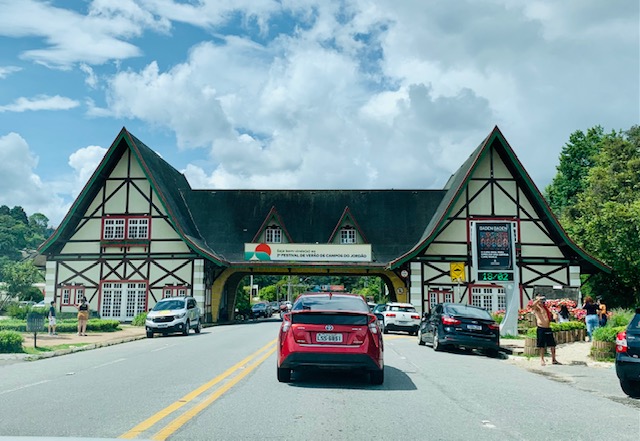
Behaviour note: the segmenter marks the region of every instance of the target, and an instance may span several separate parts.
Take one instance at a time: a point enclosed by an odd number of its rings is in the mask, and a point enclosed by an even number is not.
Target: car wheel
[[[374,385],[379,385],[383,384],[384,380],[384,368],[379,370],[370,371],[369,375],[370,383]]]
[[[197,325],[195,329],[195,333],[198,334],[200,333],[202,328],[201,324],[201,320],[199,318]]]
[[[620,380],[620,384],[622,389],[625,394],[632,398],[640,398],[640,381],[626,380]]]
[[[383,333],[386,334],[390,333],[389,332],[387,328],[386,329],[386,325],[383,329]]]
[[[424,346],[425,344],[424,340],[422,339],[422,335],[421,330],[418,330],[417,333],[418,339],[418,343],[420,346]]]
[[[147,338],[152,338],[154,337],[154,333],[151,331],[147,331],[146,334]]]
[[[183,335],[187,336],[189,333],[190,328],[190,324],[188,320],[187,320],[184,327],[183,331]]]
[[[434,330],[432,346],[435,351],[441,351],[444,349],[442,344],[440,343],[439,339],[438,330],[436,329]]]
[[[499,354],[499,350],[494,348],[489,348],[491,349],[487,349],[486,352],[487,356],[491,357],[492,358],[497,358]]]
[[[291,369],[283,368],[279,368],[278,366],[277,371],[277,378],[279,382],[281,382],[285,383],[290,382],[291,378]]]

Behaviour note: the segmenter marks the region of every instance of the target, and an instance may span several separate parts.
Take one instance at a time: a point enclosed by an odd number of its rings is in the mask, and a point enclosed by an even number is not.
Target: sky
[[[572,132],[600,125],[607,131],[625,130],[640,122],[640,2],[632,0],[457,0],[181,0],[62,0],[58,1],[0,0],[0,205],[22,206],[28,214],[42,213],[57,227],[123,126],[185,175],[194,189],[439,189],[497,124],[541,192],[554,178],[560,152]]]

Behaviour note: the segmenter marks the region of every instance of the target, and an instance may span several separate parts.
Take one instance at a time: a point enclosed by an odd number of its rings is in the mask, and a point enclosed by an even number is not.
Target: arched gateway
[[[55,294],[60,310],[71,310],[82,294],[87,296],[92,308],[104,316],[126,321],[151,307],[163,296],[191,294],[204,306],[207,321],[217,322],[221,310],[233,310],[235,289],[241,278],[249,274],[360,275],[381,276],[394,300],[411,302],[425,310],[438,301],[458,301],[495,309],[516,310],[526,304],[537,288],[579,288],[581,274],[610,270],[604,264],[591,257],[568,238],[497,126],[451,177],[444,189],[392,190],[192,190],[184,176],[123,128],[55,233],[39,249],[46,257],[47,301]]]

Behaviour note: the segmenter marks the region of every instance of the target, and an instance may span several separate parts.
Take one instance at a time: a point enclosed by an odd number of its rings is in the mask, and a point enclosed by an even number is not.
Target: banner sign
[[[245,243],[244,248],[245,260],[276,261],[305,261],[356,262],[372,262],[371,244],[293,244],[271,243]]]
[[[480,222],[476,224],[476,231],[478,271],[504,271],[513,269],[513,247],[511,241],[511,223],[488,223]]]

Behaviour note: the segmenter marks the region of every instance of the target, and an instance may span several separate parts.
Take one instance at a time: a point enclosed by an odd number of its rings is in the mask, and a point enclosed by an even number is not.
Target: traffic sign
[[[465,262],[450,262],[450,275],[453,282],[460,282],[465,281]]]

